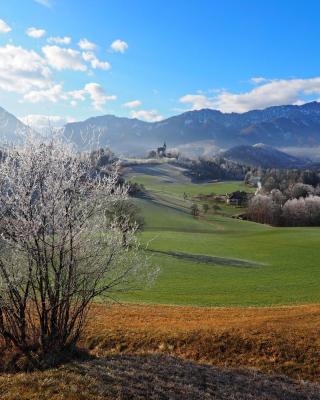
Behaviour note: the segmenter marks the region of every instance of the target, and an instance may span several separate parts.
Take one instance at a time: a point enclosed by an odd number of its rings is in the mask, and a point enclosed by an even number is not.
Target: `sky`
[[[313,0],[144,0],[0,0],[0,106],[37,128],[49,123],[57,126],[69,121],[82,120],[95,115],[112,114],[152,121],[157,121],[188,110],[206,108],[218,109],[223,112],[245,112],[252,109],[261,109],[272,105],[297,104],[320,99],[320,53],[319,48],[320,26],[320,1]]]

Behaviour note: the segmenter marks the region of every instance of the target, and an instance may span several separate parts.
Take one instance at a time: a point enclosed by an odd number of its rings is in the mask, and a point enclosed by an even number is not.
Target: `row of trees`
[[[195,217],[199,216],[201,211],[205,214],[206,214],[211,208],[213,212],[217,212],[221,210],[221,208],[219,205],[215,204],[213,204],[210,208],[210,205],[206,203],[203,204],[200,210],[199,206],[195,203],[193,203],[190,208],[191,214],[192,215]]]
[[[268,192],[274,189],[282,190],[282,192],[286,192],[289,188],[298,183],[302,183],[314,187],[314,188],[320,185],[320,169],[309,170],[287,169],[272,169],[252,168],[245,174],[245,183],[249,184],[255,181],[258,177],[264,189]]]

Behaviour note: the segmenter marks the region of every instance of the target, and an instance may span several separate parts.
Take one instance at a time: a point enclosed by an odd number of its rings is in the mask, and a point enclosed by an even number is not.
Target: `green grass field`
[[[163,175],[150,175],[130,172],[130,179],[144,184],[150,197],[135,200],[142,210],[146,223],[145,229],[141,236],[142,242],[148,244],[153,263],[160,266],[161,272],[152,288],[125,295],[121,298],[127,301],[184,305],[219,306],[253,306],[320,302],[320,267],[319,258],[320,228],[276,228],[231,218],[224,215],[217,215],[210,212],[197,218],[190,215],[189,208],[193,197],[201,193],[224,193],[244,187],[242,183],[234,182],[195,184],[175,177],[176,182],[168,182],[168,171]],[[200,256],[220,257],[217,263],[212,259]],[[238,212],[236,208],[230,207],[230,214]],[[187,193],[188,199],[183,199],[183,193]]]

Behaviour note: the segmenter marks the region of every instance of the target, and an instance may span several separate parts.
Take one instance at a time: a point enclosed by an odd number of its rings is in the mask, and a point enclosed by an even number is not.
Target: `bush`
[[[121,212],[112,222],[105,211],[127,199],[127,187],[118,185],[118,170],[114,168],[111,175],[93,175],[90,157],[80,157],[74,153],[71,146],[55,138],[47,144],[29,140],[20,148],[11,151],[0,165],[0,233],[1,237],[0,270],[0,335],[5,341],[6,347],[24,355],[29,363],[21,356],[21,364],[42,366],[44,360],[52,359],[59,360],[65,354],[73,352],[84,327],[89,306],[96,297],[102,298],[112,292],[125,290],[153,277],[153,273],[141,251],[135,234],[138,227],[133,223],[125,208],[121,208]]]

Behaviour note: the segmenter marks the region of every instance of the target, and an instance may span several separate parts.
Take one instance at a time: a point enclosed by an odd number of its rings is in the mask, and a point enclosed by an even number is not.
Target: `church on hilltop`
[[[157,153],[158,157],[166,157],[166,151],[167,145],[166,147],[166,142],[164,142],[163,146],[157,148]]]

